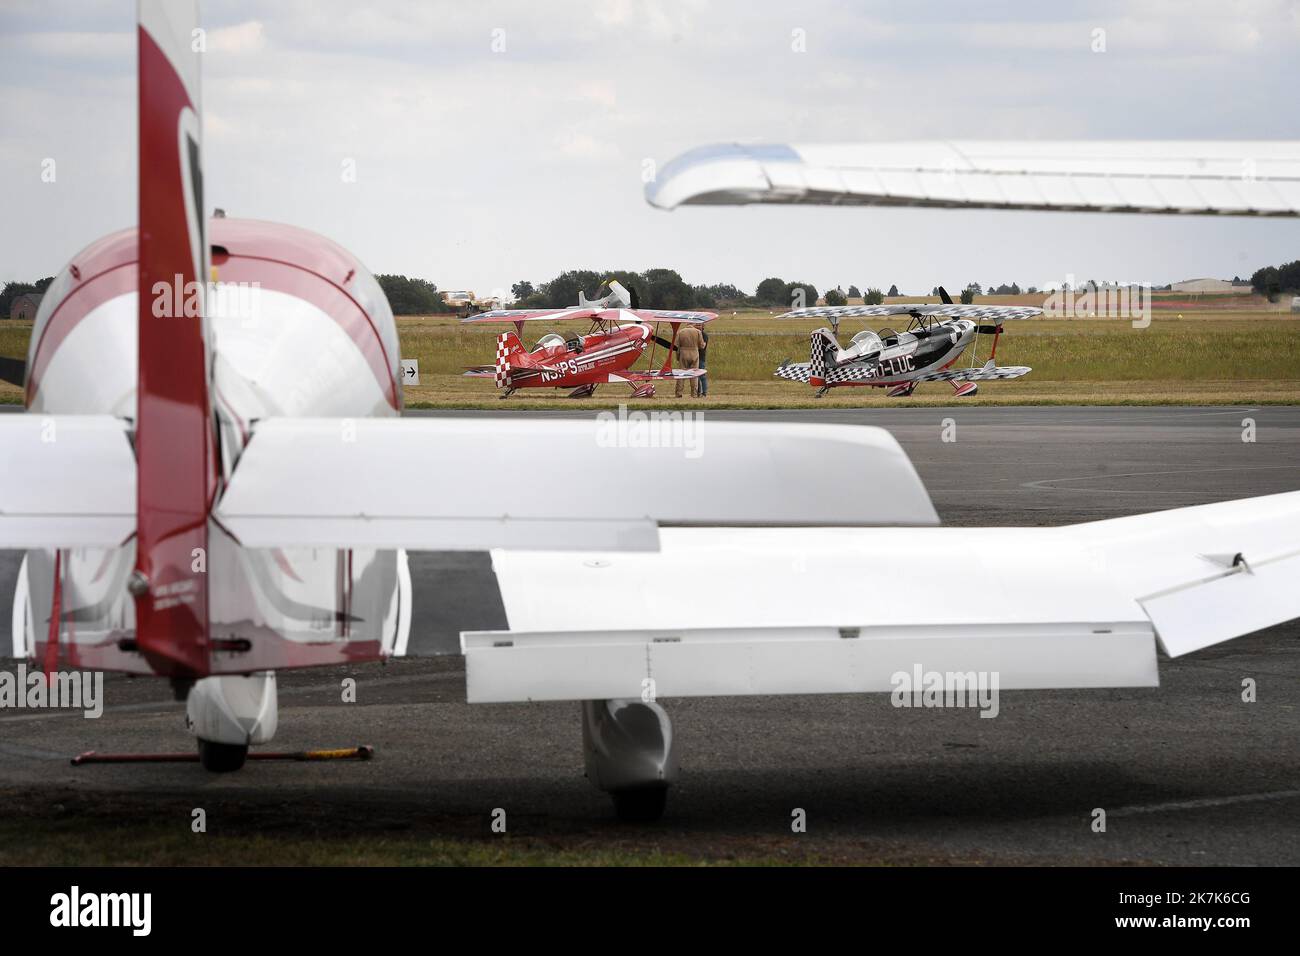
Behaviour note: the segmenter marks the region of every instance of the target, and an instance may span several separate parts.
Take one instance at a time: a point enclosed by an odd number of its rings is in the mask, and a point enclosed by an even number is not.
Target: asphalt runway
[[[1172,661],[1162,659],[1160,689],[1005,693],[997,720],[982,720],[971,710],[897,710],[884,695],[666,700],[682,753],[682,778],[663,822],[645,830],[615,823],[607,799],[583,780],[577,704],[466,705],[459,657],[282,673],[279,750],[368,742],[378,749],[375,761],[351,764],[251,764],[238,774],[212,777],[194,765],[70,767],[66,758],[81,751],[189,750],[182,709],[162,682],[108,677],[106,714],[97,721],[57,712],[0,711],[0,814],[21,812],[37,826],[57,816],[62,827],[149,819],[201,805],[230,831],[296,833],[315,840],[337,828],[377,835],[401,830],[486,840],[491,810],[506,808],[512,840],[581,851],[644,845],[711,858],[756,855],[861,862],[1253,864],[1300,864],[1300,624],[1295,622]],[[1300,407],[958,407],[774,412],[708,412],[717,419],[874,423],[890,429],[910,453],[946,524],[1054,525],[1293,490],[1300,486]],[[486,554],[412,554],[416,602],[412,640],[425,653],[453,650],[459,630],[506,626]],[[0,551],[0,632],[6,648],[16,553]],[[340,681],[349,674],[359,681],[356,704],[341,703]],[[807,811],[807,834],[790,833],[792,809]],[[1241,681],[1257,681],[1258,702],[1241,702]],[[1092,811],[1107,810],[1107,832],[1092,832]],[[664,402],[669,410],[707,408],[707,404]],[[1242,441],[1246,419],[1253,423],[1254,442]]]

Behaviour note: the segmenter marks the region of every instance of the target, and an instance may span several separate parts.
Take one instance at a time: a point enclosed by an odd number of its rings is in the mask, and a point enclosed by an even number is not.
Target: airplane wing
[[[909,380],[916,382],[1005,380],[1020,377],[1032,371],[1031,367],[1020,366],[994,367],[991,362],[980,368],[945,369],[915,376]]]
[[[997,674],[1000,690],[1157,685],[1157,647],[1178,656],[1300,616],[1300,491],[1057,528],[664,529],[657,554],[492,553],[510,630],[462,634],[470,701],[638,698],[649,688],[660,697],[723,695],[892,691],[898,673],[944,672]],[[664,600],[664,581],[693,582],[697,588],[688,600]],[[960,568],[946,569],[935,555],[962,555]],[[554,600],[563,591],[583,594],[581,603]]]
[[[703,325],[717,318],[717,314],[713,312],[635,309],[636,310],[621,310],[635,317],[635,321],[646,322],[655,322],[664,321],[675,323]]]
[[[686,379],[701,377],[707,374],[707,369],[698,368],[692,369],[683,369],[676,368],[667,370],[652,370],[611,374],[610,381],[656,381]]]
[[[821,317],[828,318],[869,317],[904,314],[914,315],[955,317],[973,319],[991,319],[999,321],[1031,318],[1042,314],[1043,310],[1037,307],[945,304],[918,304],[907,304],[846,306],[821,306],[798,309],[781,314],[777,318],[806,318]]]
[[[583,319],[590,320],[595,318],[600,314],[600,310],[584,307],[555,309],[493,310],[462,318],[462,323],[490,323],[540,321],[562,321]]]
[[[760,203],[912,206],[1300,217],[1300,141],[916,141],[828,145],[715,145],[694,149],[672,160],[646,188],[647,202],[658,207]]]

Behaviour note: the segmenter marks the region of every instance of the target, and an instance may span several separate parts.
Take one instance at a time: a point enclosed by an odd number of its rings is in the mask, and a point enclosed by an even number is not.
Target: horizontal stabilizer
[[[108,416],[14,414],[0,417],[0,549],[118,547],[128,540],[135,530],[136,498],[136,464],[126,421]]]
[[[658,418],[635,413],[604,413],[593,420],[548,422],[513,419],[269,419],[258,423],[216,511],[217,520],[246,547],[408,548],[414,550],[478,550],[494,548],[537,550],[655,550],[658,525],[789,526],[851,525],[934,525],[939,519],[910,461],[889,432],[873,427],[715,422],[670,413]],[[870,480],[873,494],[858,494],[862,481]]]

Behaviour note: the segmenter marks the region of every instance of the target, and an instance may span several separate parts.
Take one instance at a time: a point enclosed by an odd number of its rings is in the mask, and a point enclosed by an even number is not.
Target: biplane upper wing
[[[939,316],[975,319],[990,319],[999,321],[1031,318],[1042,314],[1043,310],[1037,307],[1019,306],[902,303],[886,305],[820,306],[797,309],[781,314],[778,318],[831,318],[870,317],[905,314],[910,315]]]
[[[717,318],[717,314],[713,312],[701,311],[687,311],[637,309],[633,310],[623,310],[626,314],[632,316],[637,322],[663,322],[689,324],[704,324],[712,321]]]
[[[470,701],[638,698],[649,688],[660,697],[895,690],[897,674],[945,673],[996,675],[1001,690],[1157,685],[1157,646],[1175,657],[1300,616],[1300,491],[1057,528],[665,529],[659,553],[616,555],[494,552],[493,559],[510,631],[462,634]],[[664,580],[699,582],[690,601],[664,601]],[[935,556],[962,554],[962,568],[945,573]],[[554,600],[562,588],[583,595],[581,603]]]
[[[487,323],[545,321],[591,320],[599,316],[599,310],[586,307],[574,307],[557,309],[528,309],[516,310],[502,309],[485,312],[463,318],[461,323]]]
[[[646,188],[647,202],[667,210],[683,205],[723,205],[756,203],[911,206],[1300,217],[1300,141],[916,141],[828,145],[716,145],[693,149],[672,160]]]

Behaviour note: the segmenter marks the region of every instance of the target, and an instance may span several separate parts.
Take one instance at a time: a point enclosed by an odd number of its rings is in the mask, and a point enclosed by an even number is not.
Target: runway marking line
[[[1295,799],[1300,798],[1300,789],[1207,798],[1123,807],[1109,812],[1109,817],[1128,816],[1156,813],[1203,809],[1246,803]]]

